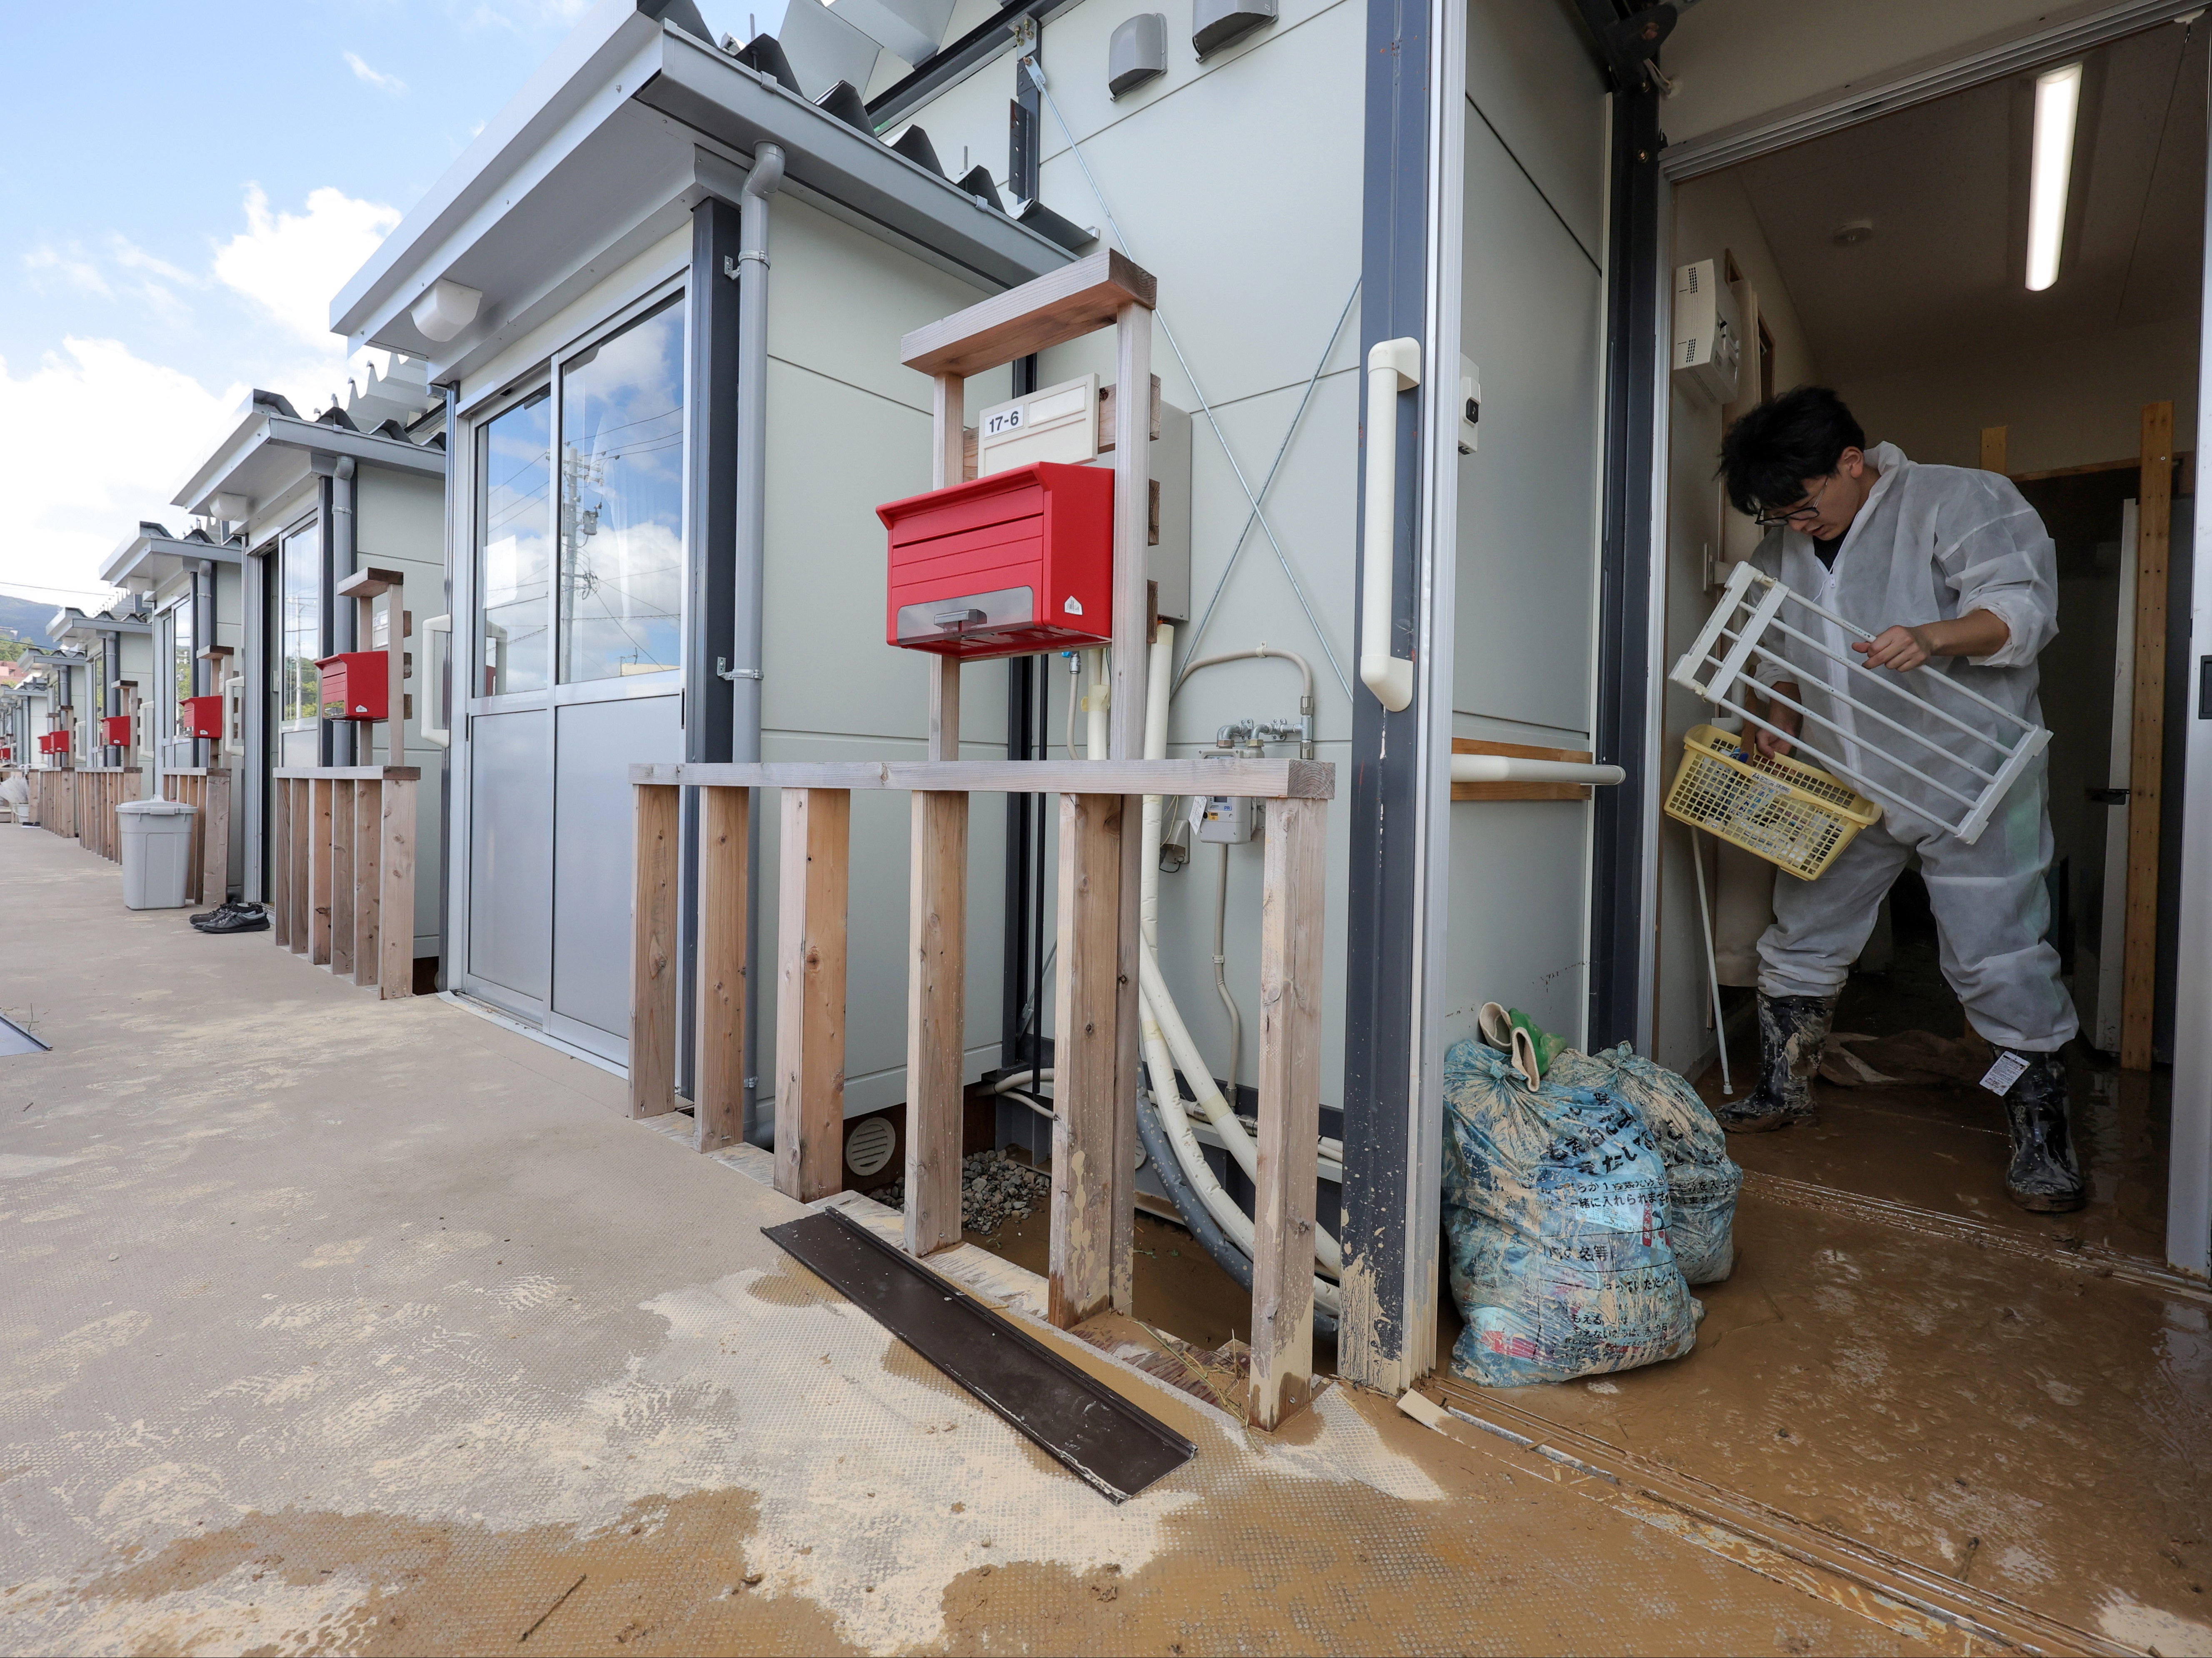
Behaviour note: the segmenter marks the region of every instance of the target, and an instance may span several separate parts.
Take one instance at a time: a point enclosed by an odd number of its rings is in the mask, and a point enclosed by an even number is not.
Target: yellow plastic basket
[[[1729,732],[1708,725],[1693,727],[1685,737],[1685,754],[1664,805],[1666,814],[1724,839],[1805,880],[1819,878],[1859,831],[1880,819],[1881,809],[1826,771],[1789,756],[1764,757]]]

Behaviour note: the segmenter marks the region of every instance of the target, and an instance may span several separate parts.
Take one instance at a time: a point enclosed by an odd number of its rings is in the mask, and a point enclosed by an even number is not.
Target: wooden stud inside
[[[1317,801],[1269,801],[1263,853],[1258,1066],[1259,1121],[1249,1416],[1253,1426],[1271,1430],[1311,1400],[1314,1239],[1323,971],[1322,932],[1328,812]]]
[[[1126,797],[1111,794],[1064,794],[1060,797],[1058,883],[1058,966],[1055,976],[1054,1089],[1048,1314],[1054,1325],[1069,1328],[1108,1306],[1114,1297],[1116,1218],[1132,1209],[1130,1158],[1121,1154],[1118,1117],[1122,837]]]
[[[680,790],[661,785],[635,787],[635,889],[634,902],[633,1004],[629,1060],[633,1118],[656,1116],[674,1109],[675,1049],[677,1023],[678,869]]]
[[[2131,751],[2127,814],[2128,852],[2123,957],[2121,1064],[2124,1069],[2147,1071],[2153,1066],[2159,892],[2159,868],[2172,459],[2172,404],[2165,402],[2145,405],[2142,412]]]
[[[850,793],[844,789],[785,789],[782,799],[779,906],[775,1151],[776,1189],[805,1203],[842,1190],[847,986]]]
[[[2008,474],[2008,428],[2002,426],[1982,428],[1980,435],[1980,469],[2002,475]]]
[[[696,1150],[710,1153],[742,1142],[744,1136],[744,1084],[748,1060],[744,1046],[748,981],[748,873],[750,853],[750,792],[742,788],[702,789],[699,817],[699,859],[697,985],[697,1073],[694,1087]]]

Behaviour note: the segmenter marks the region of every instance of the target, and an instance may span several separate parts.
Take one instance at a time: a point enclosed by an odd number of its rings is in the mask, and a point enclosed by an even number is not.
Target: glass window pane
[[[551,463],[550,395],[549,388],[501,414],[482,428],[479,455],[478,695],[543,689],[548,683],[547,610],[550,566],[548,517]]]
[[[562,582],[559,626],[559,677],[565,683],[657,671],[680,666],[680,604],[683,586],[684,311],[679,299],[568,362],[563,372],[561,485]]]
[[[320,654],[320,525],[318,520],[286,536],[280,553],[282,659],[279,688],[279,714],[283,728],[295,730],[313,727],[319,711],[319,677],[315,664]]]
[[[182,703],[193,695],[193,641],[195,629],[193,600],[186,597],[171,609],[172,676],[173,688],[170,730],[163,735],[175,735],[183,720]]]

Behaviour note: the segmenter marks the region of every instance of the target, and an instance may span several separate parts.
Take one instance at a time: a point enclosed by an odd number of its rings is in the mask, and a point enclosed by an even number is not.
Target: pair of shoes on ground
[[[268,916],[259,905],[233,901],[225,902],[216,909],[191,916],[189,921],[197,930],[211,934],[224,934],[265,930],[270,925]]]
[[[2001,1092],[2012,1145],[2005,1190],[2015,1206],[2033,1212],[2066,1212],[2083,1207],[2086,1193],[2070,1141],[2065,1072],[2057,1054],[1997,1048],[1998,1066],[2016,1060],[2013,1078]],[[1758,998],[1761,1056],[1758,1084],[1745,1099],[1724,1104],[1717,1114],[1723,1128],[1733,1133],[1764,1133],[1819,1121],[1818,1107],[1811,1084],[1821,1062],[1837,1001],[1835,997],[1770,996],[1761,992]]]

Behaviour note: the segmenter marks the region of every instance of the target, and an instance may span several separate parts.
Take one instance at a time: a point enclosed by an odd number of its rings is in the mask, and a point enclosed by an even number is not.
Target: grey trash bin
[[[124,801],[117,805],[120,833],[125,905],[133,910],[180,908],[186,905],[195,807],[188,804],[166,800]]]

